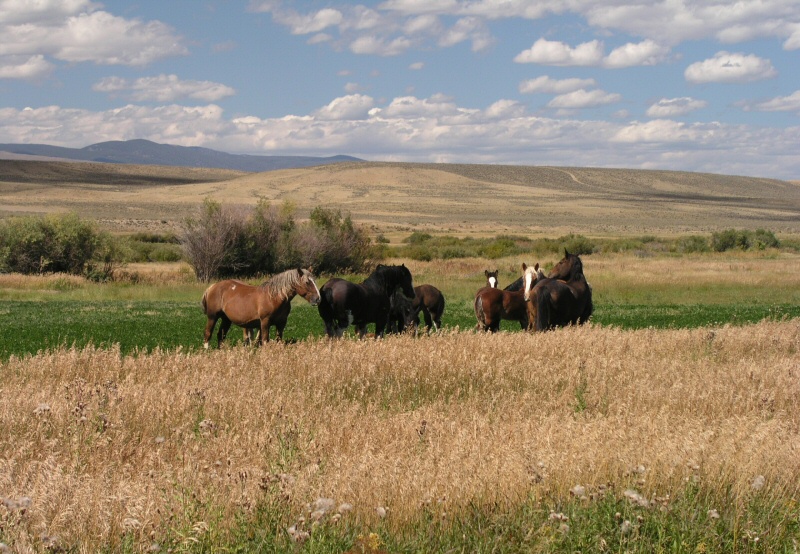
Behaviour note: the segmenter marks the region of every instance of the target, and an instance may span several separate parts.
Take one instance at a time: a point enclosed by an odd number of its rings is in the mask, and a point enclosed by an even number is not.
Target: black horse
[[[367,324],[375,323],[375,337],[382,337],[386,328],[390,309],[390,297],[399,287],[407,298],[413,299],[415,295],[411,274],[404,264],[399,266],[388,266],[380,264],[362,283],[358,284],[337,278],[330,279],[320,288],[321,300],[318,307],[320,315],[325,323],[326,333],[329,337],[340,337],[351,324],[355,326],[360,339],[366,334]]]
[[[524,291],[524,297],[528,307],[528,320],[533,322],[533,331],[544,331],[555,327],[585,323],[593,313],[592,290],[583,273],[582,262],[578,256],[565,250],[565,256],[551,271],[546,279],[541,280],[533,286],[527,285]]]

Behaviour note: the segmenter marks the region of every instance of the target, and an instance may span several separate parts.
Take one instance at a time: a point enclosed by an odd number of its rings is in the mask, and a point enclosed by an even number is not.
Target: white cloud
[[[601,63],[603,56],[603,46],[601,42],[596,40],[580,44],[574,48],[564,43],[556,41],[550,41],[542,38],[536,41],[530,49],[520,52],[513,60],[518,63],[533,63],[558,66],[595,66]]]
[[[0,142],[43,143],[80,148],[90,142],[139,138],[188,146],[203,146],[231,152],[324,155],[346,153],[370,159],[409,161],[448,161],[456,163],[491,163],[656,168],[787,178],[800,176],[800,163],[795,152],[800,141],[800,126],[786,128],[708,123],[685,124],[664,119],[627,123],[569,118],[544,118],[525,114],[513,101],[501,101],[484,110],[461,108],[450,98],[438,95],[427,99],[397,97],[385,108],[374,106],[364,118],[364,111],[370,104],[370,98],[336,100],[315,113],[266,119],[250,116],[226,119],[221,108],[211,105],[191,108],[173,105],[158,107],[129,106],[105,111],[67,109],[56,106],[24,110],[0,108]]]
[[[423,69],[425,65],[424,62],[415,62],[409,65],[409,69],[414,70],[419,70]]]
[[[655,65],[665,60],[669,53],[669,48],[664,47],[651,40],[646,40],[639,43],[629,43],[615,49],[603,60],[603,66],[611,68],[622,68],[636,66],[644,66]]]
[[[383,56],[394,56],[402,54],[410,48],[412,43],[407,37],[398,37],[392,40],[387,40],[374,36],[363,36],[354,40],[350,45],[350,51],[356,54],[369,54]]]
[[[354,94],[338,98],[332,101],[326,106],[314,113],[315,117],[321,120],[356,120],[366,118],[370,111],[374,105],[374,99],[368,96],[359,94]]]
[[[595,79],[586,79],[572,78],[557,80],[545,75],[532,79],[521,82],[518,88],[520,93],[525,94],[542,93],[561,94],[591,87],[596,85]]]
[[[145,101],[166,102],[172,102],[180,99],[189,98],[209,102],[213,102],[237,93],[233,88],[215,82],[207,81],[181,80],[175,75],[162,75],[154,77],[145,77],[134,80],[129,80],[117,77],[106,77],[93,85],[93,90],[114,95],[121,94],[130,99],[139,102]]]
[[[664,118],[675,117],[685,115],[695,110],[703,108],[707,106],[707,102],[702,100],[698,100],[688,97],[668,99],[664,98],[653,104],[649,107],[646,113],[649,117],[658,118]]]
[[[452,27],[439,36],[438,44],[446,48],[467,40],[472,41],[472,51],[479,51],[483,50],[492,44],[492,39],[485,26],[480,18],[470,17],[459,19]]]
[[[796,112],[800,113],[800,90],[799,90],[787,96],[773,98],[773,99],[755,104],[752,108],[758,111],[779,111]]]
[[[550,108],[567,109],[579,109],[596,107],[613,103],[618,102],[623,98],[620,94],[606,92],[598,89],[589,91],[582,89],[556,96],[546,106]]]
[[[39,26],[57,25],[68,17],[93,10],[101,5],[87,0],[38,0],[34,1],[0,0],[0,25],[16,25],[21,24]]]
[[[24,79],[31,80],[40,78],[45,76],[51,72],[53,65],[45,60],[43,55],[35,55],[30,57],[20,56],[0,56],[0,79]]]
[[[502,120],[523,117],[526,112],[525,106],[517,101],[504,99],[495,102],[486,109],[484,113],[487,118],[491,120]]]
[[[144,21],[119,17],[104,11],[94,11],[99,4],[78,0],[58,2],[51,0],[40,0],[36,2],[16,2],[5,0],[0,5],[0,64],[9,78],[29,78],[46,73],[53,65],[51,59],[74,63],[79,62],[141,66],[168,57],[188,54],[182,39],[168,26],[158,21]],[[20,64],[19,56],[28,61]],[[9,70],[13,66],[18,66],[18,71]]]
[[[317,33],[329,27],[339,25],[343,20],[343,14],[338,10],[330,8],[326,8],[309,14],[301,14],[293,10],[271,10],[274,18],[277,22],[290,28],[292,33],[297,35]]]
[[[760,58],[758,56],[720,51],[712,57],[703,61],[694,63],[687,67],[684,74],[687,81],[694,83],[740,83],[756,81],[775,77],[777,72],[769,60]]]

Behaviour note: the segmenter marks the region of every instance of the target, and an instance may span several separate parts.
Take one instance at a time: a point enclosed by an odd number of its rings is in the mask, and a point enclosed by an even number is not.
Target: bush
[[[369,262],[370,257],[380,257],[380,250],[372,248],[366,232],[355,225],[349,215],[343,216],[341,211],[318,207],[311,212],[309,222],[298,225],[294,219],[294,208],[290,203],[277,208],[262,200],[250,211],[229,209],[212,200],[206,200],[197,217],[187,220],[181,239],[186,257],[199,280],[208,282],[211,278],[234,276],[250,277],[282,271],[289,267],[313,266],[316,272],[333,272],[341,270],[361,271]]]
[[[695,235],[678,238],[675,242],[674,251],[681,253],[696,253],[709,252],[711,248],[709,241],[706,237]]]
[[[75,214],[15,218],[4,222],[0,226],[0,270],[27,274],[40,273],[67,273],[81,275],[86,274],[96,257],[101,256],[110,261],[117,261],[117,251],[111,247],[112,240],[110,236],[97,230],[94,224],[82,219]]]
[[[712,233],[711,248],[718,253],[737,248],[743,250],[762,250],[768,248],[775,248],[781,246],[773,232],[762,229],[757,229],[756,231],[728,229],[723,231]]]

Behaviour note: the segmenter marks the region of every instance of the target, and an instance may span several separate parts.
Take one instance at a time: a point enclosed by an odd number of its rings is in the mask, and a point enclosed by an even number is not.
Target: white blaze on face
[[[497,280],[496,278],[492,276],[493,277],[489,277],[488,282],[489,280],[489,286],[492,288],[497,288]]]
[[[525,271],[524,280],[524,297],[525,301],[528,301],[533,281],[533,271],[529,268]]]

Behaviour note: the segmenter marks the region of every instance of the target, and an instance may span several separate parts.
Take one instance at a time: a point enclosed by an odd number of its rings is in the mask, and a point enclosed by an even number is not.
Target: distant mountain
[[[126,164],[158,165],[192,167],[229,169],[242,171],[255,172],[304,167],[350,161],[364,161],[354,157],[342,155],[329,157],[236,155],[200,147],[187,147],[163,144],[141,139],[134,140],[102,142],[78,149],[39,144],[0,144],[0,151],[28,159],[32,156],[50,159],[58,159]]]

